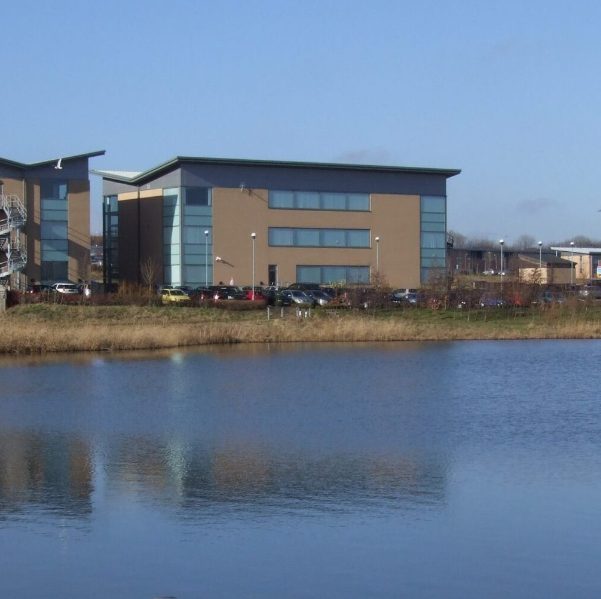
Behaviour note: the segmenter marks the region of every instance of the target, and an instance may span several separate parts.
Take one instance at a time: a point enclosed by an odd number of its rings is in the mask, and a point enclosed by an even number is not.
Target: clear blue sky
[[[512,240],[525,233],[548,242],[581,234],[601,238],[601,195],[598,189],[601,130],[600,26],[601,6],[598,2],[504,1],[297,1],[73,1],[35,2],[24,0],[3,5],[3,72],[1,157],[30,162],[106,148],[107,156],[91,160],[91,167],[142,171],[177,155],[377,163],[394,165],[462,168],[462,174],[449,181],[449,227],[469,235]],[[100,184],[93,180],[93,230],[99,231]]]

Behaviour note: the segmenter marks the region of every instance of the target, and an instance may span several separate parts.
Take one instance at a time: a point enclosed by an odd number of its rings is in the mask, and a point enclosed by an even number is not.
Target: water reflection
[[[367,509],[408,509],[417,505],[434,507],[444,502],[446,469],[440,462],[414,456],[341,453],[314,454],[295,452],[281,453],[264,446],[238,446],[211,448],[199,444],[191,445],[175,440],[162,443],[148,437],[113,438],[110,445],[95,449],[87,442],[75,436],[17,432],[3,432],[0,436],[0,516],[5,518],[35,508],[53,515],[86,518],[92,513],[94,487],[106,488],[108,499],[116,501],[124,498],[168,509],[187,518],[218,518],[220,512],[235,506],[238,514],[263,512],[272,516],[283,513],[305,515],[322,511],[345,512]],[[94,464],[95,455],[102,460],[102,468]]]
[[[41,435],[16,432],[0,434],[0,517],[13,513],[20,513],[33,507],[45,510],[56,515],[78,518],[86,518],[91,512],[91,496],[93,488],[93,478],[92,457],[89,444],[80,438],[62,435]]]

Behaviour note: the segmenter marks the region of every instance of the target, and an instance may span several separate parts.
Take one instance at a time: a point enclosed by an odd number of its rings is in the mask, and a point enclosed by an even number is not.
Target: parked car
[[[213,293],[213,299],[217,301],[220,300],[242,300],[246,299],[246,294],[241,288],[234,286],[229,286],[223,285],[221,286],[211,286],[210,288]]]
[[[161,292],[161,302],[164,304],[180,304],[190,302],[190,296],[181,289],[169,289],[163,288]]]
[[[394,290],[391,294],[390,299],[393,303],[401,303],[405,301],[408,301],[409,297],[416,300],[417,296],[417,289],[409,288],[403,288]],[[415,303],[414,301],[409,303]]]
[[[601,286],[593,285],[587,285],[582,287],[579,291],[579,295],[584,298],[591,299],[601,299]]]
[[[315,305],[324,306],[330,303],[332,299],[329,295],[321,290],[307,290],[303,292],[313,300]]]
[[[253,294],[253,288],[249,286],[242,289],[244,290],[246,299],[251,300],[259,301],[260,300],[266,300],[266,296],[263,293],[262,288],[258,287],[254,287],[254,297]]]
[[[493,294],[485,294],[480,298],[479,305],[484,308],[487,307],[493,308],[496,307],[502,307],[504,304],[504,300],[500,297]]]
[[[56,283],[52,285],[52,289],[56,292],[68,295],[72,295],[79,294],[80,290],[78,286],[74,284],[70,283]]]
[[[26,293],[30,294],[34,294],[47,293],[55,290],[49,285],[43,284],[32,284],[27,287]]]
[[[292,304],[314,306],[314,300],[310,297],[303,291],[295,289],[286,289],[281,292],[281,296],[286,299]]]

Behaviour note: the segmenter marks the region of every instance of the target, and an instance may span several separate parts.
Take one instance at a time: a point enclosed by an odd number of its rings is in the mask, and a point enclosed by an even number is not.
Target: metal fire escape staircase
[[[25,266],[27,262],[27,256],[26,247],[22,240],[22,229],[26,222],[27,218],[27,211],[25,205],[17,195],[10,195],[0,194],[0,285],[5,281],[1,280],[9,276],[14,273],[21,271]]]

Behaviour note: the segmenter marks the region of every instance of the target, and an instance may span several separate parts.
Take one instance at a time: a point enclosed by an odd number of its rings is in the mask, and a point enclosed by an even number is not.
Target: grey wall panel
[[[268,166],[220,165],[186,165],[181,166],[181,181],[183,186],[202,186],[235,188],[243,184],[250,188],[258,188],[307,191],[335,191],[348,192],[438,195],[446,195],[446,177],[442,175],[423,173],[399,173],[380,171],[345,170],[316,168],[297,168]]]
[[[46,165],[34,167],[26,166],[25,173],[27,178],[50,179],[89,180],[88,162],[87,158],[73,160],[69,160],[61,163],[62,169],[55,169],[56,164]]]
[[[177,187],[181,187],[181,173],[179,168],[171,172],[154,180],[150,184],[145,184],[139,187],[141,191],[153,189],[160,189]],[[107,180],[103,180],[103,196],[114,195],[121,193],[132,192],[138,191],[138,186],[117,182]]]

